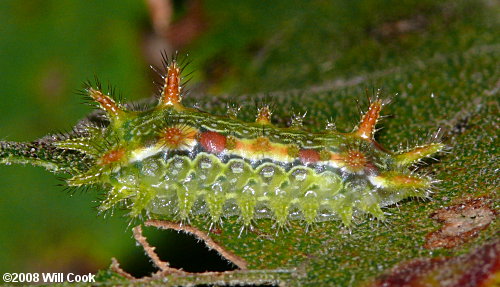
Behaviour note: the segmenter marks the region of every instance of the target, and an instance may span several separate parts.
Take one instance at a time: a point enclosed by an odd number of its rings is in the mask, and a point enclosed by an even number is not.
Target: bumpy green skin
[[[374,185],[370,179],[384,172],[401,172],[401,167],[396,164],[392,154],[379,149],[375,145],[364,140],[334,132],[312,134],[301,130],[244,122],[229,118],[215,116],[194,110],[154,109],[144,112],[130,112],[122,119],[88,136],[56,143],[58,147],[77,149],[88,154],[102,156],[96,146],[107,146],[107,150],[122,148],[126,150],[124,158],[118,163],[103,165],[97,163],[86,172],[78,175],[69,180],[70,185],[100,184],[109,189],[108,198],[101,204],[101,210],[107,210],[118,205],[124,205],[131,210],[131,216],[145,215],[177,220],[186,220],[191,216],[208,215],[208,222],[219,223],[222,217],[239,216],[244,225],[250,225],[253,219],[268,218],[275,219],[279,226],[286,224],[287,220],[303,220],[308,224],[320,221],[340,218],[344,224],[350,225],[353,217],[359,213],[367,213],[379,219],[384,217],[381,207],[391,204],[412,196],[425,197],[430,184],[426,179],[425,188],[419,186],[396,189],[390,187],[380,188]],[[316,149],[341,154],[352,149],[360,151],[368,158],[371,165],[376,167],[369,171],[350,172],[346,167],[334,167],[328,160],[305,164],[298,159],[286,162],[269,159],[256,153],[248,153],[250,159],[232,154],[229,150],[216,154],[208,152],[195,140],[192,147],[181,150],[164,147],[134,157],[142,148],[158,146],[163,130],[179,124],[193,128],[200,133],[212,131],[224,136],[250,140],[260,137],[268,137],[271,143],[287,146],[298,145],[299,149]]]
[[[409,166],[442,149],[443,145],[436,142],[398,153],[388,152],[374,141],[375,126],[384,101],[377,98],[372,104],[359,125],[350,133],[341,133],[331,129],[321,133],[310,133],[296,123],[289,128],[276,127],[270,123],[270,110],[260,108],[256,123],[239,121],[235,116],[217,116],[182,106],[180,102],[180,71],[174,62],[169,64],[164,91],[156,106],[141,111],[121,105],[99,91],[89,87],[87,91],[106,113],[95,113],[88,119],[78,124],[73,134],[54,136],[29,144],[2,143],[0,157],[2,163],[30,163],[43,166],[54,172],[70,173],[72,177],[66,181],[71,186],[99,185],[108,190],[107,198],[101,203],[100,210],[105,211],[118,206],[130,209],[130,216],[187,221],[192,216],[205,216],[210,224],[219,224],[224,217],[239,216],[243,226],[251,226],[253,220],[264,218],[275,220],[277,226],[282,227],[290,220],[302,220],[308,225],[320,221],[340,219],[344,225],[351,225],[353,218],[366,213],[378,219],[385,218],[381,208],[409,197],[427,197],[433,183],[431,179],[408,171]]]

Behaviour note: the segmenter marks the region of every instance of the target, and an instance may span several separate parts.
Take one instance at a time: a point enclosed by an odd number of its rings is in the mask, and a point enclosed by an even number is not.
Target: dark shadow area
[[[156,246],[155,251],[162,260],[169,263],[171,267],[181,269],[188,272],[197,272],[216,271],[220,272],[234,270],[238,268],[222,257],[214,250],[209,250],[204,243],[193,236],[188,234],[171,230],[158,230],[154,228],[148,227],[143,230],[144,234],[151,246]],[[137,246],[129,258],[119,259],[122,268],[127,272],[137,278],[147,276],[157,271],[154,265],[145,254],[141,247]]]

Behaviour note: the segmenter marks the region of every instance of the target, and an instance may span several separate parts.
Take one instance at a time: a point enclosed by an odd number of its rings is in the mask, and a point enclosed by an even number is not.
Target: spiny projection
[[[146,110],[134,109],[117,101],[101,90],[100,85],[86,87],[84,91],[104,112],[99,126],[89,121],[79,124],[71,134],[46,137],[32,143],[1,142],[0,163],[15,163],[41,165],[54,172],[71,174],[66,184],[76,187],[94,185],[101,186],[108,191],[99,208],[102,212],[118,206],[129,208],[131,217],[158,217],[174,220],[188,220],[192,216],[206,216],[211,224],[220,222],[225,217],[238,216],[244,226],[250,226],[254,220],[265,218],[274,220],[280,228],[290,220],[302,220],[308,225],[321,221],[340,219],[344,225],[350,226],[355,215],[366,213],[380,220],[384,219],[383,207],[410,197],[427,198],[434,182],[431,178],[408,170],[411,165],[442,150],[444,145],[437,140],[402,152],[390,152],[380,146],[374,139],[375,129],[381,110],[388,103],[377,95],[372,99],[369,108],[352,132],[344,133],[337,131],[334,124],[328,122],[323,133],[310,133],[301,125],[306,114],[294,116],[290,127],[279,127],[272,124],[270,106],[264,105],[259,108],[254,122],[245,122],[237,119],[238,107],[229,107],[228,116],[214,115],[182,105],[184,88],[182,74],[185,66],[175,58],[164,57],[165,72],[161,90],[155,106]]]

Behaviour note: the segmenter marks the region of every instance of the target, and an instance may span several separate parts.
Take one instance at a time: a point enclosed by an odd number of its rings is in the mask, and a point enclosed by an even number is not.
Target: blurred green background
[[[54,1],[19,1],[5,0],[0,2],[0,139],[11,141],[30,141],[53,132],[68,130],[91,110],[75,92],[85,80],[98,76],[102,82],[112,84],[129,101],[151,96],[156,91],[152,81],[155,77],[148,65],[159,65],[160,52],[179,50],[181,55],[189,52],[193,74],[191,102],[204,102],[202,95],[241,94],[299,89],[332,89],[356,84],[360,77],[383,75],[402,67],[407,70],[418,64],[420,59],[429,59],[452,53],[465,53],[472,48],[497,49],[499,42],[498,22],[499,8],[496,1],[394,1],[390,0],[338,1],[224,1],[220,0],[194,1]],[[111,257],[117,257],[124,267],[144,271],[147,260],[131,238],[129,220],[118,215],[105,218],[96,214],[97,196],[95,192],[69,194],[57,185],[62,182],[39,167],[0,166],[0,272],[94,272],[109,266]],[[165,245],[178,246],[174,241],[184,240],[150,234]],[[379,82],[369,80],[364,86],[378,89]],[[388,92],[397,92],[401,87],[390,87]],[[338,114],[348,113],[346,117],[355,114],[353,109]],[[496,79],[487,79],[488,84],[495,83]],[[388,143],[399,142],[395,136]],[[493,62],[487,69],[496,69]],[[345,126],[352,126],[352,118]]]

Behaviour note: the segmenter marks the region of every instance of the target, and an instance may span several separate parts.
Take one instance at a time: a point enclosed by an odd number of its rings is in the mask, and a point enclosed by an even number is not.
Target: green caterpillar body
[[[144,216],[186,221],[192,216],[208,216],[210,223],[219,223],[224,217],[238,216],[244,226],[250,226],[253,220],[264,218],[274,219],[279,227],[291,220],[301,220],[309,224],[338,218],[348,227],[356,215],[366,213],[378,219],[384,219],[382,207],[396,203],[408,197],[427,197],[433,183],[432,179],[410,172],[407,168],[414,163],[441,150],[444,144],[435,142],[397,153],[389,152],[376,143],[373,137],[380,111],[385,102],[377,97],[352,133],[341,133],[329,128],[323,133],[311,133],[303,129],[299,121],[292,121],[292,127],[276,127],[270,122],[271,112],[267,106],[260,107],[255,123],[242,122],[232,113],[228,116],[218,116],[182,106],[181,69],[173,59],[165,62],[167,71],[161,95],[156,106],[144,111],[129,109],[101,92],[99,88],[87,87],[86,92],[104,111],[105,125],[81,125],[77,132],[68,137],[54,137],[47,145],[59,155],[36,160],[34,156],[39,154],[40,142],[33,144],[34,152],[20,156],[11,151],[16,148],[10,143],[2,143],[1,162],[32,162],[56,171],[66,171],[74,175],[67,181],[70,186],[100,185],[107,189],[107,198],[99,205],[102,212],[121,205],[129,208],[131,217]],[[79,158],[84,167],[71,165],[63,168],[61,163],[70,156],[74,160]]]

